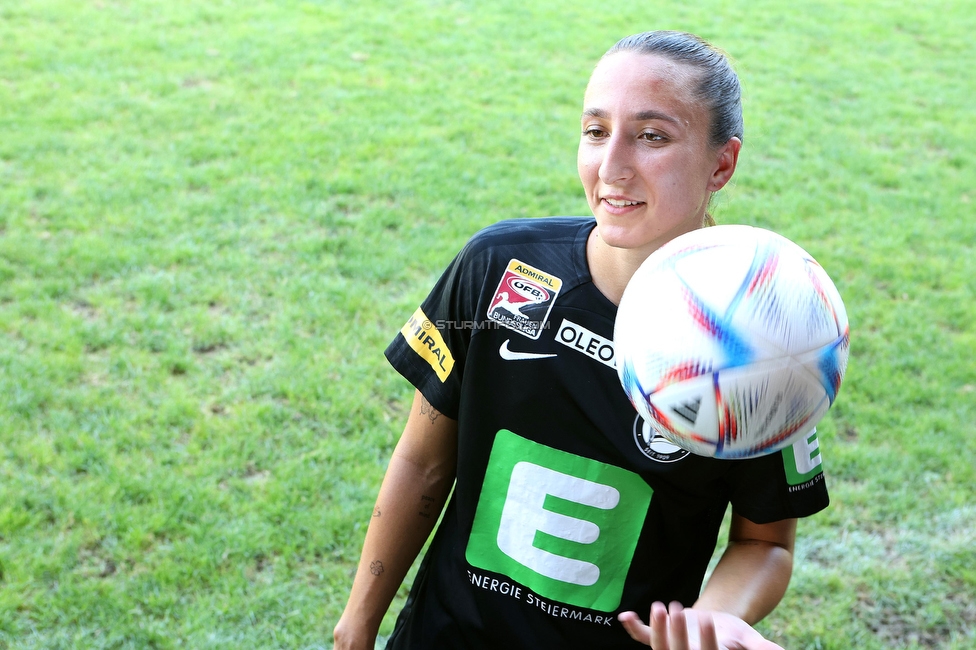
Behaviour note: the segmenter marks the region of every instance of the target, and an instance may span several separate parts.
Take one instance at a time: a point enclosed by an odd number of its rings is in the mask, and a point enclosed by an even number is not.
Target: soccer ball
[[[788,239],[764,229],[736,224],[702,228],[675,238],[647,258],[626,287],[616,316],[614,338],[617,371],[623,388],[637,411],[671,442],[699,455],[721,458],[746,458],[770,453],[792,444],[813,429],[835,400],[846,369],[849,347],[849,328],[845,305],[828,275],[810,255]]]

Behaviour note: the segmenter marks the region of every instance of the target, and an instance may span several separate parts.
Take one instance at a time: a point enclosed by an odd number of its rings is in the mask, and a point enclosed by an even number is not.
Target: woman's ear
[[[708,187],[708,191],[715,192],[719,191],[726,185],[733,175],[737,165],[738,156],[742,145],[741,140],[737,137],[732,137],[723,145],[719,149],[717,153],[716,166],[709,181]]]

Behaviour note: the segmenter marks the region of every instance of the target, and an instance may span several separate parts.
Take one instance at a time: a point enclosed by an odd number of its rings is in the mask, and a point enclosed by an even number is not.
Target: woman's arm
[[[619,619],[632,638],[649,645],[656,650],[677,650],[725,648],[740,650],[781,650],[779,646],[766,640],[751,627],[774,609],[784,595],[791,576],[797,520],[791,519],[765,524],[757,524],[733,512],[728,545],[699,598],[691,609],[684,611],[679,603],[674,603],[668,608],[661,603],[654,603],[649,618],[649,625],[645,625],[634,611],[622,613]]]
[[[335,650],[372,650],[382,619],[412,563],[425,543],[447,499],[455,478],[457,449],[457,422],[439,413],[417,390],[404,431],[394,451],[380,490],[366,536],[357,572],[346,607],[334,630]]]
[[[733,512],[727,547],[698,600],[692,607],[697,610],[709,610],[729,613],[751,624],[758,622],[774,609],[786,592],[792,572],[797,519],[788,519],[766,524],[757,524]]]

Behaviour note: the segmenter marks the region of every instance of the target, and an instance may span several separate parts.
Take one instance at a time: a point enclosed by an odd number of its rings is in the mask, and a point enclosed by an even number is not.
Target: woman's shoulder
[[[488,249],[514,247],[532,246],[540,244],[549,244],[553,245],[561,243],[571,244],[577,241],[582,231],[588,232],[594,224],[593,217],[565,216],[555,216],[551,217],[510,219],[494,223],[477,232],[469,241],[465,248],[471,253],[478,253]]]

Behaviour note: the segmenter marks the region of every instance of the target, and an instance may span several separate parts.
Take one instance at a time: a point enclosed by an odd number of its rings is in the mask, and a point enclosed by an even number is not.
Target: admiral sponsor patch
[[[538,339],[542,331],[562,284],[561,279],[512,258],[501,279],[488,309],[487,318],[532,339]]]
[[[413,350],[430,365],[442,383],[446,381],[454,365],[454,359],[441,334],[420,307],[418,308],[402,328],[400,332]]]

